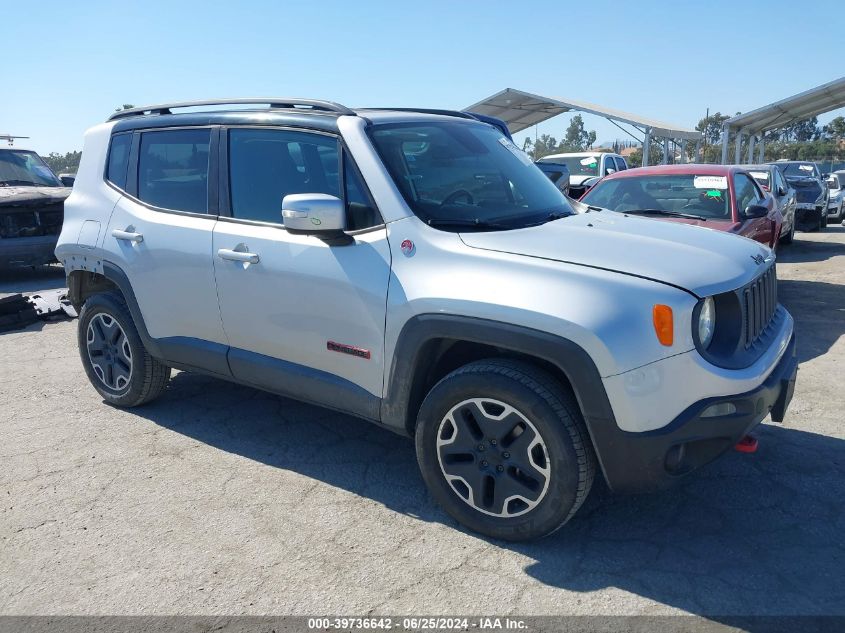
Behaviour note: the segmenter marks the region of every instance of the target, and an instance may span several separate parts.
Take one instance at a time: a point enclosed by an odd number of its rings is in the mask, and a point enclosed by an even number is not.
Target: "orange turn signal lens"
[[[663,304],[655,304],[653,307],[653,322],[656,335],[660,343],[665,346],[671,346],[673,343],[673,315],[671,307]]]

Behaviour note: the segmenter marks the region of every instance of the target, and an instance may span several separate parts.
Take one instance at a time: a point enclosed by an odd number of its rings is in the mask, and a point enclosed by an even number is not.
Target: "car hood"
[[[627,216],[608,211],[577,214],[538,226],[509,231],[460,233],[461,240],[469,247],[592,267],[645,278],[684,289],[702,297],[739,288],[752,280],[767,262],[774,259],[773,251],[763,245],[727,232],[671,222],[657,222],[650,219]]]
[[[0,187],[0,207],[7,206],[34,206],[47,205],[64,201],[70,194],[73,189],[64,187],[10,186],[12,187]]]
[[[653,215],[643,215],[642,217],[655,220],[703,227],[719,231],[734,232],[738,232],[743,225],[732,220],[720,219],[701,219],[665,216]]]

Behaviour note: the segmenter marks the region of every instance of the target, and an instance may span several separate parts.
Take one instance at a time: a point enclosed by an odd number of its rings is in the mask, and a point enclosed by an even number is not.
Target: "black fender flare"
[[[395,347],[385,392],[381,405],[381,422],[393,430],[402,433],[412,435],[416,421],[416,411],[409,411],[415,381],[421,377],[416,373],[424,370],[426,344],[432,341],[444,339],[484,344],[547,362],[559,369],[568,379],[582,413],[596,453],[606,478],[610,482],[609,471],[618,469],[620,465],[605,464],[602,455],[616,454],[617,439],[623,432],[619,429],[599,372],[593,360],[581,346],[565,338],[534,329],[496,321],[464,316],[437,314],[423,314],[411,318],[402,328]]]
[[[134,291],[128,277],[122,269],[114,263],[102,260],[102,274],[118,288],[122,294],[130,311],[132,318],[144,345],[151,356],[162,359],[163,355],[157,340],[151,337],[147,329]]]

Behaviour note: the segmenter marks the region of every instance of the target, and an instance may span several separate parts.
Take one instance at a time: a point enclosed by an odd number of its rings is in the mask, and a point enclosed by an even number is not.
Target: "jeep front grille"
[[[744,348],[749,350],[763,333],[771,321],[777,308],[777,280],[774,263],[770,268],[740,291],[743,311],[744,339]]]

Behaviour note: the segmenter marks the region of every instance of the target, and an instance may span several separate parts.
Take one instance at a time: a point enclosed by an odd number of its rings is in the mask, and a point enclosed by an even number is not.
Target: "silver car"
[[[162,395],[173,368],[201,372],[353,415],[415,439],[418,465],[433,497],[458,521],[487,536],[516,540],[548,535],[570,519],[588,496],[595,476],[603,476],[613,491],[640,491],[665,486],[730,450],[767,416],[782,422],[792,396],[797,369],[792,316],[778,303],[774,254],[768,247],[735,235],[597,210],[572,202],[496,126],[447,114],[348,108],[332,102],[290,99],[224,101],[217,112],[178,112],[188,104],[166,104],[119,112],[87,132],[80,166],[56,252],[68,273],[69,297],[80,310],[78,340],[81,362],[94,389],[112,406],[137,407]],[[721,184],[705,177],[697,186],[703,195]]]
[[[765,191],[770,193],[777,204],[783,218],[778,244],[789,244],[793,241],[796,228],[796,212],[797,202],[795,189],[790,186],[777,164],[764,164],[760,165],[742,165]]]

